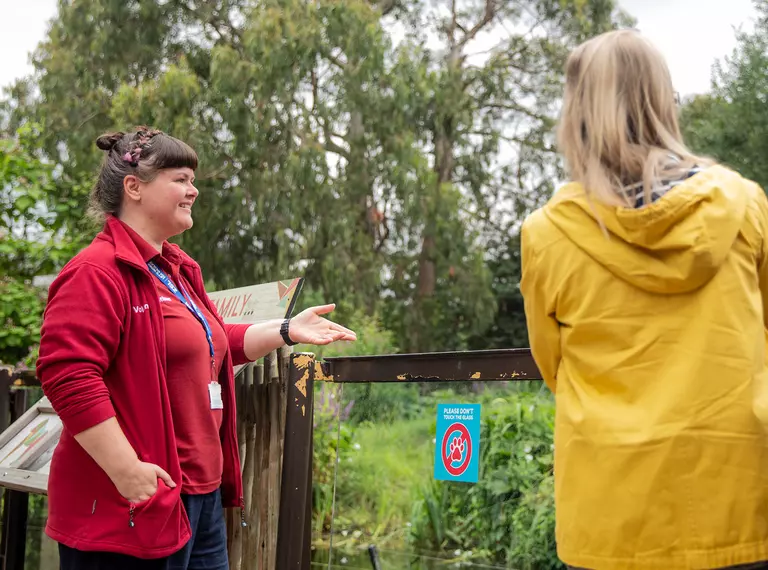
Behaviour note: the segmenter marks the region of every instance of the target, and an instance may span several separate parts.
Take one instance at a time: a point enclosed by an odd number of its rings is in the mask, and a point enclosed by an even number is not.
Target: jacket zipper
[[[248,526],[246,521],[245,508],[245,502],[243,497],[241,495],[240,499],[241,515],[241,528],[242,526],[244,528]]]

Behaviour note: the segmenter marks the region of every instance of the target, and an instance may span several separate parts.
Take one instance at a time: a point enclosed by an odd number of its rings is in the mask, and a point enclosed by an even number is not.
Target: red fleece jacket
[[[161,558],[181,549],[190,537],[190,526],[180,498],[180,484],[173,490],[160,482],[156,495],[135,507],[133,528],[129,524],[129,505],[105,473],[74,439],[75,435],[114,416],[141,460],[154,463],[165,469],[178,484],[182,480],[166,381],[165,336],[162,310],[154,281],[136,247],[120,221],[110,216],[103,231],[65,267],[51,286],[44,318],[37,371],[45,393],[65,425],[61,440],[54,454],[49,477],[49,516],[46,532],[54,540],[79,550],[116,552],[143,558]],[[233,365],[246,362],[243,346],[247,325],[224,325],[206,294],[200,266],[173,244],[165,248],[180,259],[182,273],[210,312],[220,321],[228,336],[229,348],[219,377],[225,402],[222,432],[224,463],[222,486],[224,507],[242,506],[242,484],[236,427]]]

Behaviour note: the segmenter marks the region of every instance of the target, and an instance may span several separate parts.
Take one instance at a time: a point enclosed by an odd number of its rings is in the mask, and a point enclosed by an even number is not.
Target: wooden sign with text
[[[303,278],[295,278],[290,280],[282,280],[276,282],[214,292],[208,294],[219,314],[226,323],[231,324],[246,323],[250,324],[275,319],[283,319],[291,316],[303,283]]]

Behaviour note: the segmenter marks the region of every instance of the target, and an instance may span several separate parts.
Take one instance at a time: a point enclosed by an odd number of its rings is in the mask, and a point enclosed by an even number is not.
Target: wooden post
[[[288,391],[284,445],[284,467],[282,473],[282,479],[278,528],[276,570],[300,570],[308,568],[311,552],[311,517],[306,514],[311,513],[312,467],[313,395],[314,357],[310,354],[292,354],[288,374]]]
[[[10,398],[11,394],[10,390],[12,383],[12,379],[13,369],[5,366],[0,366],[0,432],[4,431],[11,423],[11,402]]]
[[[280,348],[279,372],[280,382],[272,386],[269,394],[270,402],[270,424],[279,428],[271,431],[270,456],[270,465],[277,466],[270,470],[268,486],[269,490],[269,500],[272,508],[268,511],[269,518],[270,540],[273,547],[270,554],[266,568],[272,570],[276,568],[279,521],[279,511],[281,502],[282,480],[282,475],[284,463],[284,446],[286,423],[286,410],[288,403],[288,393],[289,371],[293,349],[287,346]]]
[[[2,548],[4,561],[3,570],[24,570],[29,493],[11,490],[5,490],[5,502],[3,510],[3,541]]]
[[[243,463],[243,495],[246,501],[246,518],[248,526],[244,530],[242,543],[240,549],[243,569],[252,568],[254,563],[254,542],[258,538],[260,527],[258,520],[254,515],[257,511],[253,503],[253,487],[259,476],[256,464],[261,451],[257,445],[258,421],[256,408],[259,397],[260,384],[263,380],[263,365],[254,365],[247,368],[244,377],[244,384],[246,388],[243,393],[242,414],[242,423],[244,427],[241,446],[245,451],[244,459],[241,455]]]
[[[6,489],[4,495],[2,538],[0,542],[0,549],[3,559],[3,570],[24,570],[25,558],[29,494],[25,492]],[[10,394],[10,385],[0,387],[8,396],[6,401],[12,401],[12,406],[10,412],[10,424],[26,412],[28,402],[26,389],[16,389],[11,399]]]

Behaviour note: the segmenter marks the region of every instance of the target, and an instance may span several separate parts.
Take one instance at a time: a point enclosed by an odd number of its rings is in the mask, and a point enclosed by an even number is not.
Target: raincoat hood
[[[544,210],[545,214],[577,247],[618,278],[651,293],[677,294],[695,291],[713,278],[727,257],[744,221],[749,193],[743,188],[748,182],[735,173],[721,166],[712,166],[682,182],[657,201],[641,209],[614,207],[601,204],[589,198],[581,184],[572,183],[562,188]]]

